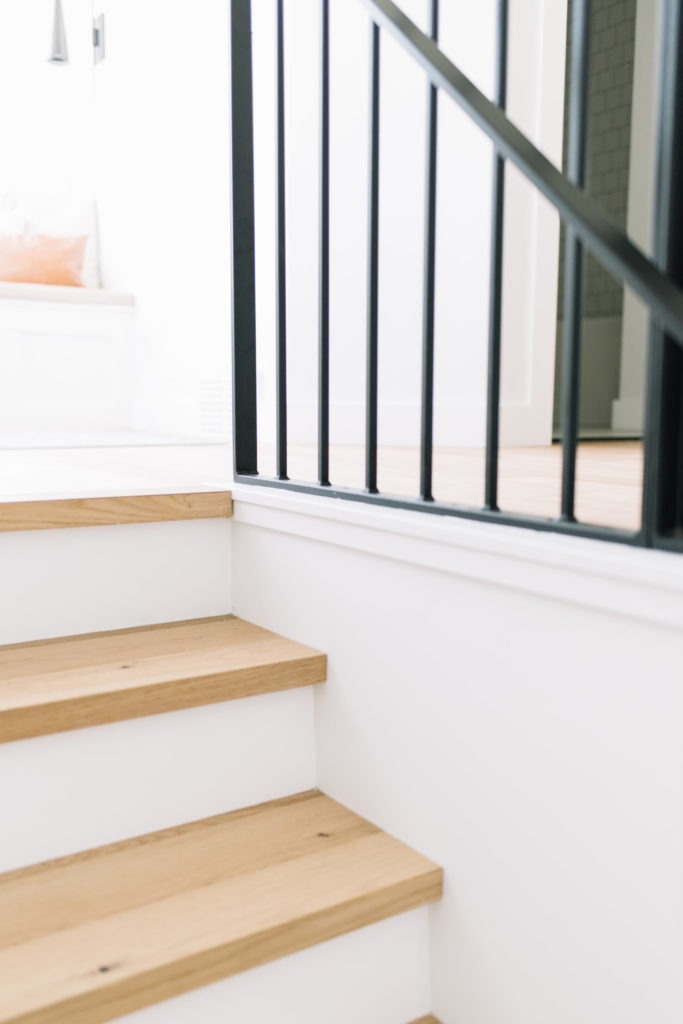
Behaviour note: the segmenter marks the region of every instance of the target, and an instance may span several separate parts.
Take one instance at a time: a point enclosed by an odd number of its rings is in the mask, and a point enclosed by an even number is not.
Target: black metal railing
[[[494,101],[489,100],[441,51],[438,44],[439,0],[430,0],[430,32],[423,34],[392,0],[362,0],[370,14],[370,103],[365,490],[337,487],[330,480],[329,338],[330,318],[330,79],[329,0],[321,0],[320,63],[320,190],[318,396],[318,482],[292,481],[287,474],[286,308],[283,0],[275,0],[277,51],[277,301],[276,376],[277,470],[274,479],[259,475],[257,457],[253,110],[250,0],[231,0],[232,44],[233,337],[234,456],[236,481],[383,505],[671,549],[683,549],[683,289],[683,57],[683,17],[678,0],[663,0],[662,57],[654,261],[647,258],[585,194],[590,0],[574,0],[570,62],[568,173],[564,176],[506,116],[508,0],[498,0],[497,68]],[[481,509],[434,501],[432,487],[438,90],[451,97],[494,143],[485,478],[485,501]],[[498,503],[505,161],[511,161],[554,206],[566,224],[565,304],[562,387],[562,487],[560,516],[554,520],[501,511]],[[377,486],[380,95],[381,30],[390,31],[428,73],[428,85],[420,462],[420,494],[413,499],[380,493]],[[651,320],[647,377],[642,517],[640,530],[628,531],[579,523],[574,515],[580,387],[583,250],[589,250],[615,278],[631,288],[649,308]]]

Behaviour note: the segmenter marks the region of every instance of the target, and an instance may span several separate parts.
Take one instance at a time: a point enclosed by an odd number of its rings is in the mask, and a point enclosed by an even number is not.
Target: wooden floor
[[[639,529],[643,464],[642,443],[635,441],[593,441],[580,444],[577,462],[576,515],[581,522],[632,530]],[[505,511],[556,519],[560,509],[562,449],[560,445],[553,446],[500,449],[499,505]],[[434,496],[439,500],[480,507],[484,500],[484,450],[475,448],[434,448]],[[381,491],[411,498],[419,492],[419,452],[417,448],[383,447],[378,450],[378,484]],[[334,446],[330,454],[332,482],[340,486],[363,488],[364,450],[361,446]],[[303,445],[289,447],[289,476],[299,480],[316,480],[316,447]],[[264,450],[259,452],[261,473],[273,475],[274,471],[273,451]]]
[[[51,451],[0,451],[0,502],[56,498],[78,498],[110,495],[161,494],[231,490],[231,450],[225,445]],[[642,446],[639,442],[615,440],[586,442],[579,446],[577,493],[577,514],[583,522],[634,530],[639,526],[642,470]],[[556,518],[560,508],[561,447],[555,446],[501,449],[500,465],[500,503],[503,510]],[[481,507],[484,495],[484,451],[476,448],[434,448],[434,486],[437,499]],[[418,491],[419,452],[416,447],[380,447],[378,455],[380,490],[412,498]],[[334,484],[363,488],[364,450],[362,446],[332,446],[331,471]],[[314,445],[289,445],[290,477],[311,481],[316,479],[316,449]],[[259,469],[266,475],[274,475],[274,449],[259,445]]]

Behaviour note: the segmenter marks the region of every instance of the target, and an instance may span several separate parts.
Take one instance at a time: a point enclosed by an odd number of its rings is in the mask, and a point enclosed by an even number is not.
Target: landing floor
[[[230,447],[226,445],[167,446],[0,451],[0,501],[55,497],[73,497],[228,489],[232,486]],[[628,529],[638,528],[641,496],[642,446],[638,441],[584,442],[578,450],[577,514],[582,521]],[[561,448],[556,446],[501,450],[500,475],[500,505],[506,510],[554,518],[559,512]],[[434,493],[438,499],[477,506],[483,503],[484,452],[479,449],[436,448],[434,454]],[[418,493],[419,453],[415,448],[384,447],[379,450],[379,487],[386,492],[407,496]],[[364,453],[361,446],[337,446],[331,452],[332,478],[337,485],[363,487]],[[290,446],[290,477],[315,480],[316,452],[314,446]],[[273,451],[263,450],[260,458],[263,473],[274,473]]]
[[[580,444],[577,465],[576,514],[580,521],[630,530],[639,528],[643,464],[642,443],[637,441],[592,441]],[[547,447],[502,449],[500,453],[499,486],[499,505],[503,510],[553,518],[558,517],[560,509],[562,450],[557,444]],[[481,507],[484,501],[484,452],[480,449],[435,448],[433,464],[434,497],[439,500]],[[380,491],[407,496],[417,495],[419,488],[419,452],[417,448],[384,447],[378,451],[378,484]],[[363,488],[364,452],[361,446],[334,447],[331,452],[331,476],[335,484]],[[308,446],[291,446],[289,454],[289,475],[296,479],[316,479],[316,449]],[[265,451],[262,461],[262,472],[274,473],[274,454]]]

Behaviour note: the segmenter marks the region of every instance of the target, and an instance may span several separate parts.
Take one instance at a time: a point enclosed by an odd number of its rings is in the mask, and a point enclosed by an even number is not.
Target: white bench
[[[59,286],[0,282],[0,431],[75,431],[122,430],[129,428],[135,369],[135,301],[132,295],[104,290]]]

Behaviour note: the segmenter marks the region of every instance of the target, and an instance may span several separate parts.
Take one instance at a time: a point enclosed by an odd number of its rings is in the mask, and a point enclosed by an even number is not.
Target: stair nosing
[[[108,651],[103,661],[86,646],[80,650],[78,636],[0,648],[0,672],[3,652],[19,660],[14,675],[10,661],[0,682],[0,742],[8,742],[109,723],[313,685],[326,679],[326,655],[233,616],[224,616],[93,634],[83,638],[94,651],[100,639]],[[35,656],[39,665],[44,652],[56,659],[60,642],[74,649],[74,665],[30,672],[30,658]],[[166,632],[184,630],[189,634],[185,641],[176,635],[170,650],[159,649]],[[127,655],[125,646],[127,638],[135,638],[139,647]],[[145,639],[153,648],[144,655]],[[115,651],[117,637],[122,650]]]
[[[232,516],[232,493],[226,490],[210,491],[167,492],[154,494],[117,495],[94,497],[33,499],[17,501],[0,501],[0,532],[17,532],[53,529],[137,524],[224,518]]]

